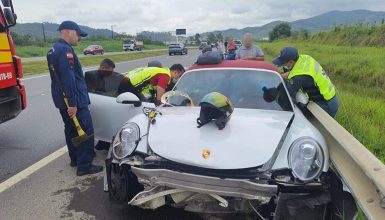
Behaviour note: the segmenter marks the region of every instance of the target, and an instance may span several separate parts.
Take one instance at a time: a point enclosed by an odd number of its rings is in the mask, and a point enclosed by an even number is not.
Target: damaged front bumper
[[[260,200],[263,198],[270,198],[277,194],[277,185],[270,185],[265,182],[260,184],[256,181],[240,179],[226,179],[214,177],[198,175],[194,174],[177,172],[175,171],[163,169],[146,169],[133,166],[130,170],[137,176],[139,183],[144,185],[157,186],[162,186],[205,194],[214,194],[229,197],[237,197],[252,200]]]

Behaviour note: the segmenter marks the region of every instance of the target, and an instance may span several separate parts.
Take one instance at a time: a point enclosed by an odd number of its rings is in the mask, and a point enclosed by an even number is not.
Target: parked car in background
[[[101,56],[104,52],[104,50],[102,46],[98,45],[91,45],[89,46],[83,50],[83,54],[85,55],[92,54],[92,55],[101,54]]]
[[[187,54],[188,52],[188,50],[183,43],[171,43],[169,46],[169,55],[172,56],[170,55],[175,55],[179,54],[180,55]]]

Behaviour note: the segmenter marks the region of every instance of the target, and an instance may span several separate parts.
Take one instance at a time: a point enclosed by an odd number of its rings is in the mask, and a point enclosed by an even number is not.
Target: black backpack
[[[198,56],[197,61],[196,63],[199,65],[218,64],[221,63],[223,60],[223,54],[216,51],[206,51],[206,52]]]

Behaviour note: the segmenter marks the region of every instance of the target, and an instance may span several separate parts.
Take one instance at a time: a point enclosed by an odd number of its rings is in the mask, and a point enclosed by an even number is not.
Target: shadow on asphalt
[[[183,210],[170,207],[162,207],[154,211],[150,210],[145,210],[135,207],[112,204],[109,201],[108,193],[103,191],[103,178],[97,176],[93,177],[89,177],[81,180],[81,185],[83,185],[85,190],[76,186],[75,187],[64,190],[57,191],[54,195],[68,194],[72,194],[70,204],[63,211],[61,218],[71,218],[73,212],[83,212],[89,215],[94,216],[99,220],[108,220],[112,219],[117,220],[148,220],[152,219],[163,220],[201,220],[200,216]]]

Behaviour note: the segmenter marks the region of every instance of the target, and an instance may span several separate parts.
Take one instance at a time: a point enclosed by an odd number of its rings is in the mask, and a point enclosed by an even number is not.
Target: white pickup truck
[[[124,39],[123,42],[123,50],[126,51],[130,50],[131,51],[136,51],[134,50],[140,51],[142,50],[144,46],[143,41],[138,41],[134,39]]]

